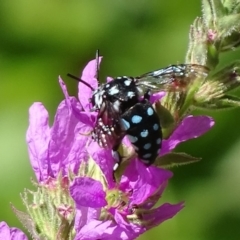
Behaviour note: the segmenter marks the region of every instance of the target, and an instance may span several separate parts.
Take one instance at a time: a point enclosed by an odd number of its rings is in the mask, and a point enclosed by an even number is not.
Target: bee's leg
[[[151,95],[151,93],[150,89],[147,89],[147,90],[144,95],[144,99],[145,99],[149,100]]]
[[[117,172],[116,171],[120,165],[122,161],[122,158],[117,150],[118,150],[119,146],[119,144],[115,146],[114,146],[112,150],[112,155],[114,159],[115,163],[113,167],[113,172]]]

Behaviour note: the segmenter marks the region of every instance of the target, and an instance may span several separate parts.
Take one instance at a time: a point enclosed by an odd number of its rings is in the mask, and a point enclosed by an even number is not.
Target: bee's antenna
[[[96,64],[96,72],[94,77],[98,80],[99,78],[99,49],[97,49],[96,52],[96,58],[95,56]],[[83,80],[73,75],[68,73],[67,76],[71,77],[72,79],[77,80],[77,81],[82,83],[89,87],[93,92],[94,90],[94,89],[90,84]]]
[[[99,79],[99,49],[97,49],[96,52],[96,58],[95,56],[96,64],[96,75],[95,77],[98,81]]]
[[[94,90],[94,88],[89,84],[83,80],[73,75],[68,73],[67,76],[71,77],[73,79],[77,80],[77,81],[82,83],[89,87],[93,92]]]

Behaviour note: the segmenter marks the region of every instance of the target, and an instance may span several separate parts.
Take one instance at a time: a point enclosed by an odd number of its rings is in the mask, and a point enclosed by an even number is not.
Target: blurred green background
[[[152,0],[115,0],[111,1],[103,0],[42,1],[16,0],[1,0],[0,5],[0,184],[0,221],[4,220],[11,226],[22,227],[12,212],[8,203],[12,202],[18,208],[23,209],[19,194],[25,188],[32,188],[30,178],[34,176],[29,163],[25,135],[28,124],[28,109],[34,101],[42,101],[49,111],[52,121],[57,104],[63,99],[63,95],[58,84],[58,74],[63,77],[72,95],[77,95],[77,83],[66,77],[66,73],[72,73],[78,76],[87,62],[94,57],[96,49],[100,49],[104,59],[101,66],[100,77],[126,75],[135,76],[159,68],[184,61],[188,43],[188,30],[195,17],[201,14],[200,1],[187,0],[183,1],[170,0],[166,1]],[[235,240],[240,239],[240,130],[240,108],[231,111],[217,112],[197,112],[197,114],[207,114],[213,116],[216,121],[214,128],[202,137],[183,144],[177,149],[202,158],[202,162],[174,169],[174,178],[170,181],[169,186],[164,194],[163,201],[178,202],[184,200],[187,206],[173,219],[166,222],[140,237],[141,240],[155,238],[169,240]],[[240,57],[240,50],[235,51],[221,55],[220,67]]]

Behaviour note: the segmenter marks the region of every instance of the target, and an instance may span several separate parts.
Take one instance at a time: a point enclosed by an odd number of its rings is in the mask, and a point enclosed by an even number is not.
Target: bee
[[[107,147],[112,149],[112,153],[116,161],[114,168],[114,172],[122,161],[117,151],[123,138],[127,136],[140,160],[147,166],[153,164],[160,151],[162,143],[162,134],[160,122],[160,118],[153,107],[150,101],[151,93],[162,91],[184,91],[190,82],[199,75],[201,76],[207,74],[207,68],[201,65],[193,64],[180,64],[173,65],[143,74],[137,77],[133,77],[123,76],[114,78],[112,81],[99,85],[98,89],[94,89],[89,84],[78,78],[70,74],[69,76],[83,83],[93,90],[90,100],[92,107],[91,111],[98,111],[97,121],[92,133],[92,137],[103,148]],[[98,65],[97,70],[98,73]]]

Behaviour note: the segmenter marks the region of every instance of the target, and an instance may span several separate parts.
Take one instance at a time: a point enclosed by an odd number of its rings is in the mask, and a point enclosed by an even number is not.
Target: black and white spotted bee
[[[161,148],[162,136],[160,120],[150,101],[151,92],[166,91],[183,91],[192,78],[191,75],[201,75],[208,70],[204,66],[193,64],[178,64],[144,74],[138,77],[130,77],[124,76],[115,78],[111,81],[101,85],[96,89],[94,89],[86,83],[93,91],[90,101],[92,105],[91,111],[98,111],[97,121],[92,134],[93,139],[102,147],[108,147],[112,149],[113,155],[116,161],[114,168],[114,172],[121,162],[121,158],[117,152],[122,140],[126,135],[134,147],[136,153],[143,163],[148,166],[153,163],[158,155]],[[70,74],[67,75],[84,83],[84,81]]]

